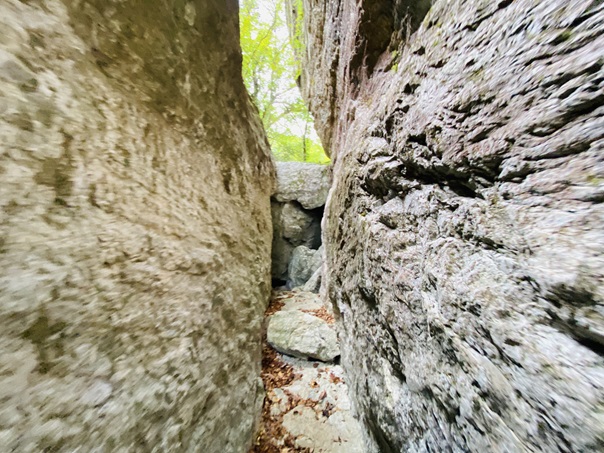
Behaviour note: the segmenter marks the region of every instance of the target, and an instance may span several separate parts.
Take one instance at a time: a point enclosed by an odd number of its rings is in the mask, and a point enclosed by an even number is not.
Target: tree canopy
[[[277,160],[329,163],[329,159],[325,154],[314,130],[312,119],[302,99],[295,81],[299,74],[299,66],[292,47],[286,21],[285,0],[240,0],[240,11],[241,43],[243,55],[243,77],[249,92],[258,109],[269,139],[273,153]]]

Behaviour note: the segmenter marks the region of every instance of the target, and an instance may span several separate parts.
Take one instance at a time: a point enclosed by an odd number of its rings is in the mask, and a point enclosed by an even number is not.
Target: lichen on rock
[[[242,84],[236,0],[140,2],[102,0],[26,2],[7,0],[0,2],[0,204],[0,430],[2,451],[246,451],[254,436],[263,397],[260,370],[262,316],[270,292],[270,198],[276,177],[265,134]]]
[[[323,238],[326,249],[326,292],[339,320],[343,365],[349,377],[352,398],[363,421],[370,447],[379,452],[472,451],[593,451],[602,449],[604,436],[601,411],[604,400],[602,349],[604,342],[604,248],[602,194],[604,98],[602,94],[604,7],[599,1],[432,1],[430,6],[405,13],[407,1],[302,1],[302,90],[333,163],[333,186],[325,211]]]

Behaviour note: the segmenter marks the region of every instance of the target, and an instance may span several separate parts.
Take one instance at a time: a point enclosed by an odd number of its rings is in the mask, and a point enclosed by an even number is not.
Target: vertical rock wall
[[[349,375],[353,399],[364,423],[371,449],[382,452],[445,452],[598,451],[604,449],[604,151],[604,5],[598,1],[535,0],[414,2],[399,0],[329,1],[303,0],[304,11],[295,11],[302,24],[303,90],[334,163],[334,186],[327,204],[324,225],[328,294],[341,322],[342,361]]]
[[[167,451],[242,452],[249,446],[262,401],[260,370],[260,325],[270,286],[270,197],[275,175],[264,133],[241,80],[237,0],[206,0],[184,1],[50,0],[30,1],[4,0],[0,1],[0,327],[0,450],[21,452],[64,451],[144,452]]]

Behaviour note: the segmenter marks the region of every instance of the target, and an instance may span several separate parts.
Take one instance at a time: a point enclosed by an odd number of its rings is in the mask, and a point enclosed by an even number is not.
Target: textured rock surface
[[[292,288],[303,286],[314,274],[321,267],[323,258],[323,246],[317,250],[313,250],[304,246],[300,246],[293,249],[291,260],[289,264],[289,280]]]
[[[293,162],[277,162],[278,186],[271,203],[273,228],[272,265],[272,275],[275,280],[290,281],[289,268],[294,248],[304,246],[314,250],[321,246],[321,223],[323,211],[330,185],[330,167],[316,164]]]
[[[280,203],[272,200],[271,204],[273,225],[272,270],[273,278],[284,280],[288,280],[288,269],[294,248],[301,246],[316,249],[321,245],[321,219],[322,209],[317,212],[305,210],[296,202]]]
[[[304,209],[311,210],[325,205],[330,186],[330,166],[309,163],[295,162],[277,162],[277,191],[273,197],[280,202],[296,201],[301,204]]]
[[[297,206],[294,202],[284,203],[282,214],[283,238],[287,239],[294,246],[304,245],[315,248],[320,245],[320,221],[313,216],[307,211]]]
[[[284,362],[292,365],[298,378],[289,385],[282,388],[275,397],[279,398],[279,404],[273,407],[286,406],[290,399],[301,399],[303,403],[312,402],[308,405],[300,404],[285,413],[283,417],[283,426],[295,439],[296,446],[310,449],[315,453],[365,453],[364,445],[361,428],[357,419],[353,416],[344,373],[342,367],[338,365],[313,362],[282,356]]]
[[[304,291],[315,293],[320,293],[321,286],[323,279],[323,268],[322,263],[319,267],[312,275],[304,285],[303,288]]]
[[[259,382],[261,321],[269,289],[270,203],[274,172],[261,126],[250,105],[241,80],[236,0],[191,1],[133,2],[107,1],[0,1],[0,317],[0,450],[26,452],[55,451],[186,451],[225,452],[246,451],[263,398]]]
[[[275,349],[280,352],[294,357],[315,359],[327,362],[332,361],[340,354],[338,340],[334,326],[324,320],[310,313],[321,309],[322,305],[317,295],[301,292],[296,292],[294,297],[279,311],[269,318],[267,329],[267,341]]]
[[[362,417],[371,448],[382,452],[471,451],[594,451],[604,449],[604,304],[604,151],[604,4],[589,0],[434,1],[429,12],[422,2],[376,0],[355,2],[304,0],[304,51],[303,90],[317,121],[317,128],[334,161],[334,182],[324,221],[327,263],[327,292],[341,323],[342,362],[348,374],[354,403]],[[407,6],[415,4],[413,21],[405,21]]]

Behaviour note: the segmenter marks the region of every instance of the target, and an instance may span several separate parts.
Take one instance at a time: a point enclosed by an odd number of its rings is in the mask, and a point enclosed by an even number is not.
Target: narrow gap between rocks
[[[263,406],[261,425],[251,453],[317,452],[360,453],[364,452],[359,423],[352,414],[343,369],[336,362],[339,352],[334,345],[322,344],[315,348],[301,337],[310,337],[314,343],[321,343],[323,338],[330,335],[313,334],[313,329],[334,329],[334,318],[322,303],[318,295],[298,290],[291,291],[275,290],[266,314],[266,328],[263,335],[262,379],[266,393]],[[287,335],[285,330],[293,328],[294,335]],[[321,361],[313,357],[320,356],[326,361]],[[287,355],[276,349],[287,351]]]
[[[321,452],[364,453],[359,423],[352,414],[344,372],[339,363],[340,350],[333,314],[320,295],[324,269],[321,235],[321,222],[331,181],[329,168],[323,165],[289,162],[277,162],[278,187],[271,200],[273,227],[273,292],[265,317],[263,340],[262,378],[266,394],[264,401],[261,426],[251,453],[296,452]]]

